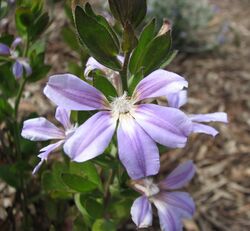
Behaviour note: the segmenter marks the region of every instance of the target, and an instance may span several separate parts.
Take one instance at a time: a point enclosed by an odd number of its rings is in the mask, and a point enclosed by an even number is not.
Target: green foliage
[[[157,69],[161,67],[164,62],[169,58],[169,54],[171,47],[171,35],[170,31],[167,31],[162,34],[156,34],[155,29],[155,20],[152,20],[144,29],[140,36],[137,47],[135,49],[132,54],[129,65],[130,74],[135,75],[139,70],[143,70],[145,76]]]
[[[132,0],[134,1],[126,0],[109,0],[109,3],[110,9],[113,15],[123,26],[124,28],[127,23],[128,23],[136,27],[140,24],[146,15],[147,9],[147,4],[146,0]]]
[[[85,11],[79,6],[77,6],[75,12],[75,21],[77,30],[79,34],[80,38],[83,43],[87,48],[90,54],[98,61],[104,65],[111,68],[115,70],[120,70],[121,66],[119,61],[116,56],[117,56],[119,52],[119,48],[116,42],[113,37],[113,34],[109,32],[112,30],[107,24],[104,26],[97,17],[92,14],[90,16],[85,8]],[[89,13],[89,9],[87,7],[88,11]]]

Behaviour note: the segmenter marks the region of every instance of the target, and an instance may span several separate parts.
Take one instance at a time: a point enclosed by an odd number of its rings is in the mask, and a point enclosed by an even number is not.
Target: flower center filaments
[[[111,102],[111,107],[112,113],[115,118],[119,118],[120,115],[123,114],[129,113],[131,109],[132,109],[134,104],[132,100],[128,99],[126,91],[122,96],[114,98],[112,104]]]
[[[65,135],[66,139],[70,138],[74,133],[76,130],[78,126],[77,122],[75,125],[73,125],[69,128],[65,130]]]
[[[153,180],[152,178],[148,178],[143,180],[143,185],[141,184],[136,184],[134,185],[136,189],[137,189],[142,192],[146,196],[150,199],[150,197],[152,197],[160,192],[160,190],[158,186],[154,183],[153,184]]]

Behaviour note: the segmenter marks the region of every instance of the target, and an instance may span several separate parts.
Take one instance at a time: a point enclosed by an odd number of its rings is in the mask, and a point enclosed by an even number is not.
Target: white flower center
[[[130,112],[133,107],[134,104],[132,100],[128,99],[126,91],[122,96],[114,98],[112,103],[111,104],[112,113],[114,117],[119,118],[120,113],[121,114],[125,114]]]
[[[135,184],[135,187],[140,191],[144,193],[148,198],[152,197],[160,192],[160,191],[159,187],[155,184],[153,183],[153,179],[151,178],[146,178],[148,179],[144,179],[143,184],[144,185],[139,184]]]
[[[73,125],[69,128],[65,130],[65,139],[69,139],[75,132],[78,126],[77,122],[75,125]]]
[[[10,52],[11,58],[15,59],[19,57],[17,56],[19,56],[17,51],[11,49]]]

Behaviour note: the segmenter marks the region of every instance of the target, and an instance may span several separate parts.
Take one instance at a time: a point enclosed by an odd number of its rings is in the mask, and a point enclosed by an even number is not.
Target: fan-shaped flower
[[[131,208],[131,213],[132,219],[138,228],[146,228],[152,225],[152,208],[151,204],[153,204],[157,209],[160,222],[161,230],[166,231],[182,231],[182,219],[191,219],[194,213],[195,209],[195,205],[192,199],[188,193],[176,191],[172,191],[182,187],[186,185],[192,178],[195,172],[195,167],[192,161],[188,161],[180,165],[170,173],[170,175],[163,180],[158,183],[154,183],[152,178],[146,178],[136,181],[132,183],[133,188],[143,195],[136,199],[133,204]]]
[[[100,110],[79,127],[73,136],[67,140],[64,146],[64,150],[73,161],[80,162],[86,161],[103,153],[110,142],[117,126],[117,121],[119,121],[117,131],[118,151],[120,159],[132,179],[138,179],[143,177],[157,174],[159,170],[159,153],[156,142],[169,147],[184,147],[187,141],[187,137],[190,133],[192,128],[192,124],[186,115],[178,109],[160,106],[153,104],[143,104],[142,100],[149,98],[162,96],[168,93],[172,93],[180,91],[183,87],[187,87],[187,83],[184,78],[174,73],[162,70],[157,70],[150,74],[139,83],[131,97],[128,97],[126,93],[121,96],[116,98],[110,103],[104,95],[97,89],[75,76],[70,74],[56,75],[51,77],[44,90],[45,95],[59,106],[63,106],[69,110]]]
[[[24,123],[21,135],[25,138],[34,141],[58,140],[60,140],[56,142],[45,147],[40,150],[40,154],[38,156],[41,160],[35,168],[34,167],[33,174],[34,174],[38,171],[44,161],[47,160],[50,153],[62,145],[72,136],[75,131],[77,126],[72,124],[70,121],[70,111],[64,109],[59,106],[56,111],[55,117],[63,126],[63,130],[62,128],[58,128],[52,123],[46,119],[47,118],[42,117],[31,119],[24,121]]]
[[[27,76],[31,75],[32,71],[32,70],[29,63],[27,58],[21,57],[19,57],[18,53],[16,50],[16,48],[22,41],[20,37],[17,37],[13,42],[10,47],[2,43],[0,43],[0,55],[4,56],[8,56],[11,59],[15,61],[12,67],[12,72],[16,79],[18,79],[22,77],[24,69],[25,71]]]

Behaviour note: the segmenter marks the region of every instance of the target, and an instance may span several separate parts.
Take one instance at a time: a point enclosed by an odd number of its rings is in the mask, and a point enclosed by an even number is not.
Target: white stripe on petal
[[[133,179],[137,179],[157,174],[159,170],[160,165],[159,160],[159,152],[157,147],[154,141],[145,132],[135,120],[128,114],[120,115],[119,124],[117,131],[117,136],[119,157],[121,161],[125,167],[129,175]]]
[[[140,228],[146,228],[152,225],[152,209],[151,204],[145,196],[141,196],[135,200],[131,208],[131,213],[132,219],[139,229]]]
[[[77,162],[83,162],[93,158],[103,153],[109,144],[111,140],[115,130],[116,125],[116,121],[112,117],[110,112],[99,112],[94,115],[90,118],[82,125],[78,128],[74,134],[65,142],[64,146],[64,150],[69,157],[73,160]]]
[[[178,109],[151,104],[141,104],[134,110],[133,116],[143,129],[157,142],[168,147],[184,147],[187,141],[187,137],[192,131],[192,123],[190,119],[182,112]]]

